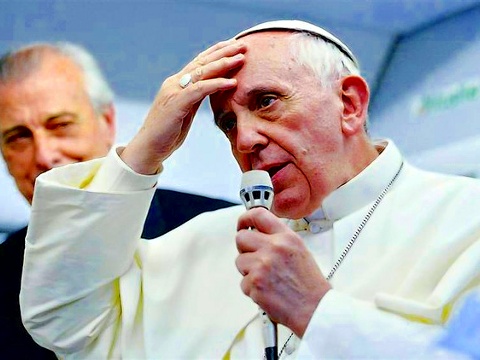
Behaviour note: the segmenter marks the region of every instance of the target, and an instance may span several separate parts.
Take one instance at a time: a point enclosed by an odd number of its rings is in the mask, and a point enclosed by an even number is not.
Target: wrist
[[[117,152],[122,161],[131,169],[135,172],[142,175],[155,175],[159,173],[163,170],[162,164],[165,159],[157,154],[150,154],[148,150],[143,147],[141,148],[136,146],[136,144],[133,140],[125,148],[117,150]]]

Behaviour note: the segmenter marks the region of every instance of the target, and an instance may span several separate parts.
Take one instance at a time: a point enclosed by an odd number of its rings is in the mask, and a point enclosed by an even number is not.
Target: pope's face
[[[243,172],[254,169],[267,170],[271,175],[275,193],[272,211],[280,217],[298,218],[309,215],[320,206],[325,196],[347,180],[342,172],[342,161],[345,149],[341,126],[342,101],[340,92],[335,85],[331,89],[323,88],[310,69],[295,62],[289,50],[289,34],[284,32],[264,32],[246,36],[239,40],[247,44],[245,65],[231,77],[237,78],[238,85],[234,90],[212,95],[210,101],[217,125],[225,132],[231,143],[232,152]]]
[[[99,115],[95,112],[84,88],[82,75],[79,69],[69,60],[63,57],[51,55],[44,60],[39,68],[22,80],[0,84],[0,142],[2,154],[19,190],[26,199],[31,203],[35,179],[38,175],[56,166],[87,160],[105,155],[114,140],[114,115],[111,109],[109,114]]]

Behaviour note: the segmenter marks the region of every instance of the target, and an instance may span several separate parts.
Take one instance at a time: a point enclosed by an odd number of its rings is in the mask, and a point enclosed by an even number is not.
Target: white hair
[[[311,69],[318,78],[322,86],[330,88],[334,82],[349,74],[360,75],[360,70],[351,59],[342,52],[336,45],[310,33],[302,32],[296,32],[291,34],[291,51],[295,61],[302,65],[306,66]]]
[[[361,76],[361,72],[359,66],[333,43],[325,40],[322,38],[306,32],[293,32],[290,38],[291,44],[290,50],[296,62],[311,69],[323,88],[331,89],[335,82],[348,75],[356,75]],[[368,127],[369,119],[367,114],[365,121],[364,128],[368,134]]]

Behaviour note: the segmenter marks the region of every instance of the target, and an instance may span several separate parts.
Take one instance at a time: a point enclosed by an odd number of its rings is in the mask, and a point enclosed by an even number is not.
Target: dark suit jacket
[[[0,247],[0,359],[36,360],[51,359],[56,359],[53,353],[37,345],[23,327],[20,315],[19,298],[25,239],[27,226],[10,235]],[[177,227],[200,213],[227,207],[234,205],[230,202],[197,195],[168,190],[157,189],[147,216],[143,231],[142,237],[148,239],[157,237]]]

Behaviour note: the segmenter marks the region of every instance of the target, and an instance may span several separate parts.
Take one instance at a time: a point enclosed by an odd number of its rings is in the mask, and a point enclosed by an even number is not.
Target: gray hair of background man
[[[331,88],[336,80],[348,75],[356,75],[361,76],[361,72],[359,67],[335,45],[326,41],[319,37],[306,32],[294,32],[291,36],[291,52],[296,62],[311,69],[322,85],[326,88]],[[368,128],[368,117],[367,117],[364,128],[367,133]]]
[[[98,63],[91,53],[81,46],[70,42],[59,42],[55,43],[33,43],[9,52],[4,55],[0,59],[0,81],[3,82],[19,80],[31,74],[41,63],[43,56],[48,53],[56,53],[67,57],[80,67],[84,75],[85,85],[86,91],[95,110],[99,115],[109,105],[113,102],[114,93],[102,72]]]

